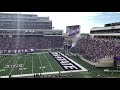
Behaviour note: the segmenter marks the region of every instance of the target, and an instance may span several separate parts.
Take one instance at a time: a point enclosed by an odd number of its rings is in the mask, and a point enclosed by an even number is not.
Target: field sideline
[[[49,52],[39,52],[41,53],[26,54],[26,55],[24,54],[12,56],[11,55],[7,55],[3,57],[1,55],[0,60],[0,77],[3,76],[13,75],[15,76],[19,75],[23,76],[21,75],[26,75],[25,78],[28,75],[32,76],[30,75],[37,73],[43,73],[44,76],[45,72],[47,75],[48,71],[50,73],[55,73],[56,71],[56,74],[60,72],[58,71],[65,72],[63,69],[50,54]],[[109,72],[104,72],[104,69],[109,69],[107,68],[96,68],[93,66],[87,63],[76,57],[72,56],[69,57],[72,59],[80,65],[81,65],[86,68],[86,69],[90,71],[88,72],[82,72],[78,74],[76,78],[93,78],[98,76],[99,75],[101,76],[99,77],[106,78],[104,77],[111,78],[116,78],[120,77],[120,73],[113,72],[115,73]],[[6,66],[10,65],[14,66],[15,65],[21,65],[18,67],[9,67],[9,68]],[[114,67],[113,69],[115,69]]]

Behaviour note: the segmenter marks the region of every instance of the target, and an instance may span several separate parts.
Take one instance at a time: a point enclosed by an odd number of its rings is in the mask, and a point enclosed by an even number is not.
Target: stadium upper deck
[[[63,30],[52,30],[52,21],[48,19],[50,18],[48,17],[38,17],[37,15],[29,14],[16,14],[0,13],[0,35],[17,35],[19,32],[19,35],[61,35],[63,34]]]
[[[25,52],[26,48],[27,50],[28,51],[32,49],[36,50],[43,49],[62,48],[64,39],[64,37],[62,37],[63,31],[64,30],[58,30],[52,29],[52,21],[49,20],[49,17],[37,17],[37,15],[25,14],[8,14],[0,13],[0,53],[5,54],[7,50],[7,54],[8,53],[12,52],[17,53],[13,51],[16,50],[20,51],[21,50]],[[32,21],[28,19],[36,19],[36,21]]]
[[[97,36],[116,36],[116,37],[120,36],[120,24],[118,23],[112,23],[110,24],[105,24],[104,27],[94,27],[90,30],[90,34],[92,37]]]
[[[48,17],[38,17],[37,15],[27,14],[12,14],[0,13],[0,29],[19,29],[17,28],[22,29],[51,29],[52,31],[52,21],[48,19],[50,18]]]

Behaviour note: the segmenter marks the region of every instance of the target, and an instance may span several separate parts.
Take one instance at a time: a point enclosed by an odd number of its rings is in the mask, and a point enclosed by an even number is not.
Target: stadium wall
[[[99,60],[99,62],[96,62],[94,63],[82,57],[82,55],[76,54],[76,55],[70,52],[71,55],[77,56],[82,60],[96,67],[113,67],[114,65],[114,61],[113,56],[111,57],[107,57]]]
[[[101,63],[96,64],[95,68],[96,67],[113,67],[114,66],[114,62],[113,57],[108,57],[104,58],[104,59],[99,62]]]
[[[107,57],[100,60],[99,61],[101,62],[96,62],[94,63],[88,60],[87,60],[81,56],[80,58],[84,61],[96,67],[113,67],[114,66],[114,62],[113,57]]]

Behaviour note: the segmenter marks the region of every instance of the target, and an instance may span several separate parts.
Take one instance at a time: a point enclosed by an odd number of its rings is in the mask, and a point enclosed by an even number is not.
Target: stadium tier
[[[48,19],[50,18],[48,17],[38,17],[37,15],[27,14],[12,14],[0,13],[0,29],[19,29],[17,28],[22,29],[52,29],[52,21]]]
[[[105,77],[111,75],[104,72],[103,69],[97,68],[95,67],[104,67],[104,70],[109,67],[118,66],[120,67],[120,33],[119,35],[120,29],[120,23],[115,23],[107,24],[106,23],[104,27],[94,27],[90,30],[90,34],[81,34],[80,31],[80,25],[76,25],[68,26],[66,28],[66,32],[67,33],[63,34],[63,30],[56,30],[52,28],[52,21],[48,19],[50,18],[48,17],[38,17],[37,15],[29,14],[14,14],[0,13],[0,78],[15,78],[20,77],[20,78],[24,77],[47,78],[66,78],[70,77],[71,78],[76,77],[74,78],[81,77]]]
[[[43,49],[49,49],[62,48],[64,39],[62,35],[63,31],[64,30],[52,30],[52,21],[48,19],[50,18],[48,17],[38,17],[37,15],[27,14],[14,14],[0,13],[0,53],[9,53],[26,52],[33,51]]]
[[[12,52],[9,50],[18,50],[14,52],[17,52],[22,50],[26,51],[25,50],[35,49],[33,50],[44,49],[49,49],[58,48],[62,48],[63,44],[63,42],[64,38],[60,36],[41,36],[37,35],[39,36],[33,35],[35,36],[29,35],[31,36],[27,35],[25,37],[25,35],[23,36],[16,36],[8,37],[0,36],[0,45],[1,43],[0,48],[0,50],[7,52]]]
[[[102,58],[109,57],[119,55],[120,47],[120,42],[113,39],[113,40],[102,39],[96,38],[86,38],[88,39],[83,38],[81,39],[79,39],[75,47],[72,47],[70,51],[73,53],[77,53],[81,55],[86,59],[94,63],[95,62],[99,62],[99,60],[104,59]]]

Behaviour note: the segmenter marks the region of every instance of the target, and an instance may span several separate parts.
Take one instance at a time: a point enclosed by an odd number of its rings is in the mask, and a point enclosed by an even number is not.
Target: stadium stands
[[[30,52],[42,49],[52,49],[61,48],[63,46],[63,42],[64,38],[62,36],[62,30],[52,30],[52,21],[48,19],[50,18],[48,17],[40,17],[36,15],[30,14],[16,14],[0,13],[0,54],[14,53]],[[45,35],[52,35],[50,36],[43,36]],[[60,36],[55,36],[58,35]]]
[[[33,49],[35,50],[40,49],[48,49],[57,48],[61,48],[63,45],[64,38],[60,36],[48,36],[32,35],[23,35],[21,36],[11,36],[13,37],[5,36],[0,36],[0,50],[2,50],[8,52],[10,51],[8,50],[17,50],[16,52],[18,52],[18,50],[21,50],[20,52],[27,50],[27,51]]]
[[[50,18],[48,17],[38,17],[37,15],[33,15],[29,14],[31,15],[23,14],[14,14],[0,13],[0,29],[52,29],[52,21],[48,19]]]
[[[98,61],[102,59],[102,58],[114,56],[118,55],[120,50],[120,41],[115,39],[109,38],[111,39],[107,39],[91,38],[86,38],[88,39],[83,38],[81,40],[80,38],[76,44],[76,46],[71,48],[70,51],[70,52],[75,53],[77,53],[81,55],[86,59],[92,62],[100,62]]]

